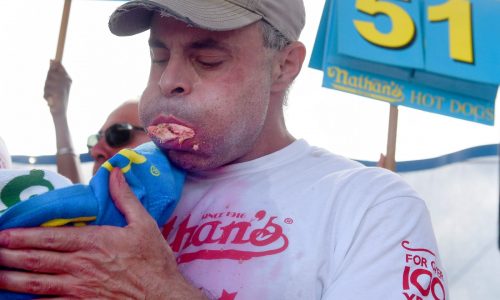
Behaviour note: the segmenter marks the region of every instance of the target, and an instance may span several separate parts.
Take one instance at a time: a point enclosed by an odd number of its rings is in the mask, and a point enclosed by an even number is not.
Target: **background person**
[[[100,166],[119,151],[124,148],[134,148],[146,142],[151,141],[141,124],[139,119],[138,104],[138,100],[130,100],[125,102],[115,109],[108,117],[97,134],[89,136],[87,143],[90,154],[94,160],[93,173],[94,175]]]
[[[49,70],[47,76],[44,91],[44,96],[50,108],[56,134],[56,138],[57,154],[56,152],[57,169],[59,173],[69,178],[73,183],[83,183],[83,179],[79,157],[74,153],[71,134],[68,124],[67,113],[67,109],[69,101],[69,96],[72,80],[61,63],[55,61],[51,61]],[[95,174],[100,165],[123,148],[133,148],[150,140],[143,130],[135,130],[141,128],[138,113],[138,100],[130,100],[125,102],[115,109],[108,117],[98,134],[91,135],[87,142],[91,156],[94,159],[93,174]],[[112,141],[112,146],[107,142]]]
[[[56,156],[57,172],[68,178],[74,183],[82,183],[83,179],[79,157],[76,153],[75,154],[67,117],[67,112],[69,95],[72,81],[61,63],[51,60],[50,65],[45,84],[44,91],[44,96],[50,109],[56,136],[56,145],[57,149]]]
[[[150,29],[151,70],[147,86],[141,98],[140,111],[142,124],[151,131],[154,141],[176,165],[189,172],[180,202],[161,234],[130,192],[119,172],[112,172],[110,182],[111,195],[127,219],[129,225],[124,228],[101,227],[12,230],[0,232],[0,264],[28,272],[3,271],[0,277],[0,288],[23,291],[36,288],[36,293],[81,298],[218,299],[358,299],[445,298],[446,285],[428,212],[422,199],[396,174],[380,168],[370,168],[295,139],[286,128],[283,115],[283,104],[289,87],[300,71],[305,58],[305,46],[297,40],[304,25],[304,9],[302,0],[221,1],[191,0],[129,1],[114,12],[110,20],[111,31],[119,35],[129,35]],[[181,138],[170,138],[176,131]],[[35,267],[25,262],[38,261]],[[170,245],[161,240],[162,233]]]

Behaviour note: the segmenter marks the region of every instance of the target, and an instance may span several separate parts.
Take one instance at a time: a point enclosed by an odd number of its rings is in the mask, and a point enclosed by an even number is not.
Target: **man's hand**
[[[0,288],[18,292],[57,296],[62,298],[101,299],[205,299],[200,291],[188,284],[178,271],[174,256],[170,248],[163,238],[156,224],[131,191],[119,169],[114,169],[110,177],[110,191],[116,205],[126,218],[128,225],[124,227],[102,226],[88,226],[77,228],[45,228],[13,229],[0,232],[0,265],[25,271],[0,270]]]
[[[44,96],[50,108],[51,113],[54,117],[65,116],[67,109],[69,94],[72,82],[72,80],[61,63],[51,60],[49,70],[47,74],[44,90]]]

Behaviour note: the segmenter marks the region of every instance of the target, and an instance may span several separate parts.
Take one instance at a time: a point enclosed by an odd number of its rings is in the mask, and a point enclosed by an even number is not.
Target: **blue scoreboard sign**
[[[458,118],[490,125],[494,122],[494,103],[500,78],[500,6],[499,0],[327,0],[324,9],[309,66],[324,71],[323,86],[401,105]]]

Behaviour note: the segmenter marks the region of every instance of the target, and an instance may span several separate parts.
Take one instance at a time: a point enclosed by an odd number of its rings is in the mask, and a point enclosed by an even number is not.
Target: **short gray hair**
[[[287,39],[284,35],[271,25],[265,21],[263,21],[263,20],[259,22],[261,26],[261,29],[263,34],[264,46],[267,48],[280,51],[291,43],[291,41]]]
[[[284,36],[284,35],[271,25],[262,19],[259,23],[261,27],[263,37],[264,47],[271,50],[279,51],[283,49],[292,42]],[[289,87],[284,94],[283,102],[283,106],[287,106],[288,102]]]

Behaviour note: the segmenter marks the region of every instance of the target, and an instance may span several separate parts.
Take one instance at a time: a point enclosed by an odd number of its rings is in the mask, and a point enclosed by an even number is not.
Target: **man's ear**
[[[306,51],[305,46],[300,42],[292,42],[292,43],[277,53],[275,64],[273,68],[273,84],[271,88],[271,92],[278,92],[286,90],[300,72],[302,65],[305,59]]]

